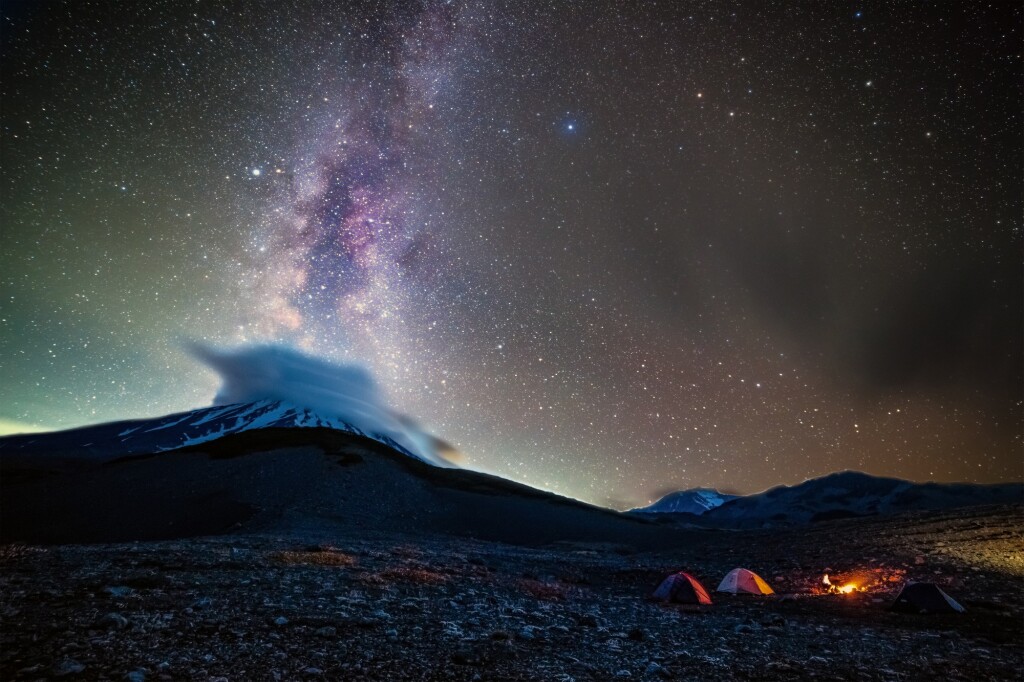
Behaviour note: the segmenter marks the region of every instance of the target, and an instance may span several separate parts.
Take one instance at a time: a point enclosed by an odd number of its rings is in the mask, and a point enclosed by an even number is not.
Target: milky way
[[[322,346],[326,343],[349,346],[381,334],[384,318],[402,315],[407,286],[416,283],[419,269],[433,269],[437,263],[423,264],[432,255],[429,170],[416,166],[417,155],[430,157],[428,136],[436,134],[432,126],[436,104],[451,88],[451,47],[457,30],[456,13],[438,2],[400,17],[391,17],[373,28],[375,43],[383,47],[359,68],[370,73],[330,87],[308,129],[305,149],[289,174],[291,186],[275,199],[277,203],[262,226],[261,239],[270,255],[261,267],[269,277],[252,296],[259,298],[264,290],[276,292],[273,306],[266,313],[270,336],[291,335],[302,345]],[[381,347],[360,347],[364,352],[377,353]]]
[[[601,504],[632,506],[669,489],[701,485],[748,492],[847,467],[915,479],[990,481],[1020,478],[1022,371],[1022,85],[1020,7],[898,3],[753,5],[746,3],[325,2],[298,0],[191,6],[180,2],[9,4],[3,10],[0,323],[0,424],[7,430],[149,416],[210,404],[218,381],[183,351],[192,340],[218,346],[285,343],[326,359],[365,364],[388,393],[388,402],[460,448],[469,465]]]

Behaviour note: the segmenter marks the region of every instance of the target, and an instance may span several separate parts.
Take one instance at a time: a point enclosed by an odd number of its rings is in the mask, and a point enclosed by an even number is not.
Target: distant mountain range
[[[716,527],[751,528],[799,525],[842,518],[889,515],[912,511],[945,509],[983,505],[1024,504],[1024,483],[987,484],[939,483],[916,483],[900,479],[880,477],[853,471],[844,471],[809,480],[793,486],[779,486],[757,494],[733,497],[700,512],[706,500],[714,502],[715,498],[706,494],[707,489],[686,490],[666,496],[653,505],[635,510],[631,513],[647,516],[657,515],[687,523]],[[674,500],[679,500],[679,509],[673,509]]]
[[[635,513],[683,513],[701,515],[739,496],[727,494],[713,489],[705,488],[695,488],[675,492],[665,495],[651,505],[631,510]]]

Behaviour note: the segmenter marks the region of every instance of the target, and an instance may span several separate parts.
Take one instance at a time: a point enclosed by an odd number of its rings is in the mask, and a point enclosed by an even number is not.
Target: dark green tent
[[[904,613],[961,613],[965,611],[963,607],[934,583],[916,582],[908,582],[904,586],[891,607],[893,611]]]

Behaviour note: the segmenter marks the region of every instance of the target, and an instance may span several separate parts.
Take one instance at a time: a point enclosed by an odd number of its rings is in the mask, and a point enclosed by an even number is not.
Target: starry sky
[[[370,368],[394,405],[464,451],[467,465],[599,504],[623,507],[645,503],[670,490],[700,485],[747,493],[844,468],[921,480],[1016,481],[1022,477],[1022,156],[1022,11],[1018,3],[760,2],[270,2],[69,2],[4,2],[2,13],[0,102],[0,431],[51,428],[169,413],[210,404],[218,379],[183,350],[192,341],[228,346],[271,342]]]

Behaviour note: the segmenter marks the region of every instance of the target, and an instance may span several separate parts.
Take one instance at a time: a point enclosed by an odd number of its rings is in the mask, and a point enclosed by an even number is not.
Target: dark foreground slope
[[[145,543],[43,547],[0,547],[0,679],[219,680],[485,681],[734,680],[859,680],[864,682],[1018,680],[1024,663],[1023,518],[1019,506],[829,522],[801,528],[745,531],[682,531],[690,541],[657,551],[633,552],[599,543],[528,548],[448,536],[379,535],[371,538],[335,538],[328,546],[275,535],[224,536]],[[710,607],[664,607],[645,599],[668,572],[687,569],[711,588],[736,564],[757,570],[781,595],[773,598],[714,596]],[[968,608],[966,614],[910,616],[886,610],[903,581],[914,578],[935,581]],[[846,595],[821,594],[821,575],[827,570],[836,581],[855,581],[867,591]]]
[[[85,461],[79,467],[50,471],[45,455],[38,455],[27,468],[24,456],[10,463],[0,478],[0,540],[39,543],[68,543],[171,539],[225,533],[271,533],[310,538],[371,533],[446,534],[534,545],[559,540],[596,540],[642,546],[666,541],[665,531],[649,523],[537,490],[490,475],[463,470],[443,469],[424,464],[370,439],[330,429],[298,428],[261,430],[235,434],[190,448],[151,455],[139,455],[101,464]]]

